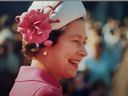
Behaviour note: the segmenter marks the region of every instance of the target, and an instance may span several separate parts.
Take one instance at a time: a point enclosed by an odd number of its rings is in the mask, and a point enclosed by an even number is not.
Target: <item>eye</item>
[[[86,44],[86,40],[84,40],[83,42],[84,46]]]
[[[72,40],[73,42],[78,43],[79,43],[79,40]]]

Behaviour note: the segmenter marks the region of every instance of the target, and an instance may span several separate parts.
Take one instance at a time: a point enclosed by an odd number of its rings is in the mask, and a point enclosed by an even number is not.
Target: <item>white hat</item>
[[[60,21],[60,23],[52,23],[52,30],[56,29],[60,29],[61,28],[65,25],[69,23],[74,20],[79,19],[77,18],[84,17],[86,15],[86,11],[82,2],[83,1],[63,1],[55,10],[55,14],[52,14],[50,17],[50,18],[55,19],[59,19]],[[59,1],[34,1],[28,10],[32,10],[35,9],[35,10],[39,9],[43,9],[47,6],[51,6],[54,7]]]

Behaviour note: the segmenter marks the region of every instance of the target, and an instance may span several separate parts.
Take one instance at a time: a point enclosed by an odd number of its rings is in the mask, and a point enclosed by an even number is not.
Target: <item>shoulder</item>
[[[36,91],[34,95],[35,96],[60,96],[58,95],[57,95],[53,89],[46,86],[45,86],[43,87],[42,87],[37,90]]]
[[[52,90],[51,88],[43,87],[39,88],[35,93],[34,96],[52,96],[53,91]]]

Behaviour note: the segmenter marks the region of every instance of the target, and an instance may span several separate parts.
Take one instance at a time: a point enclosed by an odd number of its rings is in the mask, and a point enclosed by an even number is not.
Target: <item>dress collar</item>
[[[19,82],[28,81],[36,81],[45,82],[53,85],[54,86],[59,87],[57,88],[61,88],[61,86],[58,81],[54,78],[47,72],[44,71],[38,68],[29,66],[22,66],[20,69],[19,73],[16,79],[16,81],[21,81]]]

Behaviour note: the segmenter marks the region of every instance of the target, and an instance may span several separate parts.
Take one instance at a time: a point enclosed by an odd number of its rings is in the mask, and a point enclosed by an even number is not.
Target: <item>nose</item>
[[[83,57],[87,56],[87,51],[83,46],[78,52],[78,54],[82,56]]]

